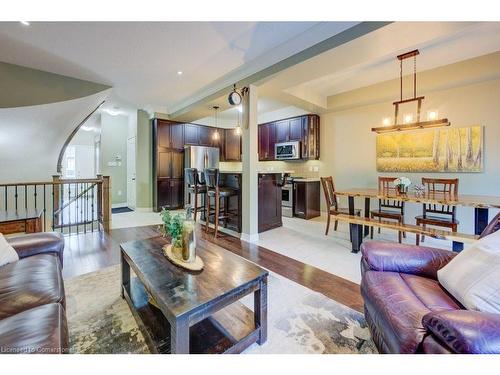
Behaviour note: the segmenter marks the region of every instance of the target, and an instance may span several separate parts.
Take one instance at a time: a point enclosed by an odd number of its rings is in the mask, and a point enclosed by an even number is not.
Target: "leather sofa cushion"
[[[423,352],[425,353],[440,354],[452,354],[455,352],[450,351],[447,347],[447,346],[443,344],[439,341],[433,336],[429,335],[424,338],[422,348],[423,346]]]
[[[422,351],[421,344],[427,331],[422,324],[422,319],[428,312],[438,310],[452,310],[461,308],[439,285],[437,281],[414,275],[401,274],[396,272],[388,272],[366,271],[361,286],[361,290],[365,303],[365,307],[374,325],[378,326],[381,337],[379,341],[383,341],[389,353],[414,353]]]
[[[36,307],[13,316],[0,320],[0,353],[19,354],[58,354],[68,352],[68,332],[66,319],[64,309],[60,304],[55,303]]]
[[[0,267],[0,319],[4,319],[21,312],[31,309],[35,307],[52,303],[60,303],[65,306],[64,288],[61,273],[61,267],[57,255],[51,254],[42,254],[32,256],[4,266]]]

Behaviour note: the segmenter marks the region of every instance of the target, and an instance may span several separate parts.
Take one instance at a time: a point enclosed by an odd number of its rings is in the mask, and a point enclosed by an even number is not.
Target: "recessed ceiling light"
[[[183,74],[183,71],[179,71],[181,70],[177,71],[177,73],[179,76]]]
[[[21,24],[25,26],[29,26],[30,24],[30,22],[26,21],[20,21]]]

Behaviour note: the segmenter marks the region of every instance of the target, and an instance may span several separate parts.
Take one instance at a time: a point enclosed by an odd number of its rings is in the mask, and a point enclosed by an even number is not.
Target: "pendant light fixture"
[[[237,125],[235,129],[235,131],[237,135],[241,135],[242,133],[240,118],[242,112],[241,109],[241,104],[240,104],[237,109]]]
[[[219,106],[214,106],[212,107],[214,110],[214,115],[215,131],[212,136],[213,140],[217,140],[216,141],[220,139],[220,137],[218,129],[218,112]]]
[[[416,88],[417,84],[416,57],[420,54],[418,49],[396,56],[400,63],[400,97],[398,101],[392,102],[395,107],[394,120],[393,125],[386,125],[386,119],[384,119],[384,124],[385,126],[372,128],[372,131],[379,133],[427,128],[435,127],[450,126],[451,124],[447,118],[437,119],[438,113],[436,110],[428,112],[428,117],[427,121],[420,121],[422,101],[424,100],[424,96],[417,96]],[[413,58],[413,97],[403,99],[403,60]],[[403,123],[399,123],[399,106],[403,104],[411,102],[417,102],[417,107],[416,122],[414,122],[412,113],[403,115]]]

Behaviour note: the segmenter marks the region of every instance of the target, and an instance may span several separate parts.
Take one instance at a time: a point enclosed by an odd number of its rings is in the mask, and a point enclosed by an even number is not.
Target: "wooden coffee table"
[[[179,268],[170,263],[163,255],[161,249],[167,242],[162,236],[149,239],[129,242],[121,244],[122,287],[122,296],[126,299],[151,351],[157,353],[239,353],[255,342],[261,345],[267,340],[267,271],[219,246],[200,239],[198,243],[197,253],[204,261],[205,267],[202,271],[194,273]],[[250,310],[237,300],[254,292],[254,311]]]

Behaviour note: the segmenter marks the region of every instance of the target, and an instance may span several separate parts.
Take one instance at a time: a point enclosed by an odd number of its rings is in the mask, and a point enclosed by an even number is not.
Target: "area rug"
[[[324,296],[278,275],[270,273],[268,288],[268,341],[262,346],[254,344],[244,352],[249,354],[340,353],[377,353],[362,314]],[[116,265],[91,273],[66,280],[67,313],[70,336],[70,353],[149,353],[146,343],[127,304],[120,296],[120,267]],[[253,309],[253,296],[246,296],[242,302]]]

